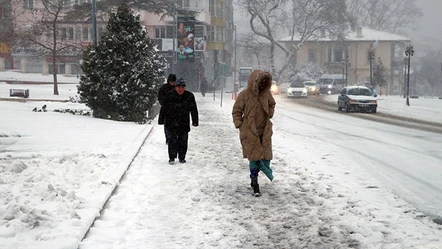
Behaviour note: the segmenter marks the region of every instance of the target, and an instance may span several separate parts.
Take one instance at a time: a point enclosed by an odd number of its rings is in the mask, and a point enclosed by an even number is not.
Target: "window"
[[[68,28],[68,38],[69,40],[73,40],[74,38],[74,29],[75,28],[72,27]]]
[[[161,27],[156,27],[155,30],[155,38],[166,38],[166,26],[159,26]]]
[[[89,31],[88,27],[83,27],[83,41],[88,41],[89,39]]]
[[[216,10],[215,8],[216,16],[218,17],[222,17],[223,13],[222,4],[220,1],[217,1],[216,4]]]
[[[26,9],[33,9],[33,5],[34,1],[32,0],[24,0],[23,4],[24,3],[23,7]]]
[[[75,40],[81,40],[81,27],[75,27]]]
[[[209,0],[209,11],[211,16],[214,16],[215,14],[215,0]]]
[[[60,28],[59,32],[60,38],[62,41],[65,41],[67,37],[66,34],[66,28]]]
[[[316,63],[316,50],[314,49],[309,49],[308,55],[309,57],[309,62],[314,63]]]
[[[327,49],[327,62],[332,62],[332,49],[333,48],[329,47]]]
[[[342,48],[334,48],[334,56],[333,61],[336,62],[340,62],[344,60],[344,52]]]
[[[72,6],[72,1],[70,0],[63,0],[63,8],[71,8]]]
[[[208,41],[215,41],[215,26],[208,26],[208,32],[209,36]]]
[[[191,6],[189,4],[189,0],[183,0],[183,8],[188,8]]]

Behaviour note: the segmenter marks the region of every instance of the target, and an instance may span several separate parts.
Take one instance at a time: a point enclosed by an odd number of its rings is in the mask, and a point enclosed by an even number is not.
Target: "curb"
[[[121,183],[127,172],[138,155],[145,143],[147,139],[150,135],[154,127],[154,125],[149,124],[145,126],[145,127],[141,132],[143,139],[142,137],[141,142],[137,139],[136,139],[139,145],[135,146],[138,147],[134,155],[132,156],[131,157],[130,162],[128,162],[123,173],[119,179],[118,182],[110,192],[110,193],[105,199],[99,211],[99,215],[95,216],[95,217],[90,223],[86,231],[83,236],[79,239],[78,244],[76,248],[78,249],[80,247],[80,243],[85,239],[96,220],[97,220],[101,217],[103,212],[109,201],[114,195],[118,187]],[[143,133],[148,133],[144,135]]]

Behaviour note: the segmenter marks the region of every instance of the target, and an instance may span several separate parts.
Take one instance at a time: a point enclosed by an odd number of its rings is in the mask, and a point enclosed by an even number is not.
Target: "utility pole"
[[[176,51],[176,47],[177,31],[177,15],[176,4],[174,1],[173,12],[174,13],[173,15],[174,23],[173,28],[174,26],[173,33],[174,31],[173,36],[172,53],[172,64],[171,69],[172,67],[172,73],[176,74],[175,73],[175,69],[177,56]]]
[[[234,26],[234,85],[233,83],[234,90],[233,88],[234,96],[235,101],[236,99],[238,89],[237,84],[237,77],[236,73],[237,69],[237,28],[235,24]]]
[[[96,23],[96,0],[92,0],[91,5],[92,3],[92,36],[93,46],[96,47],[97,45],[97,40]]]

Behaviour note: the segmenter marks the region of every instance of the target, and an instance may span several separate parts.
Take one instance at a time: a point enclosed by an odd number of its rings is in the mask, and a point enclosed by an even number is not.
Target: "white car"
[[[300,82],[295,82],[291,83],[289,87],[287,89],[287,97],[290,98],[307,98],[308,94],[308,90],[304,83],[299,81]]]
[[[304,81],[305,86],[307,87],[308,93],[308,94],[313,95],[319,95],[319,87],[316,82],[317,81]]]

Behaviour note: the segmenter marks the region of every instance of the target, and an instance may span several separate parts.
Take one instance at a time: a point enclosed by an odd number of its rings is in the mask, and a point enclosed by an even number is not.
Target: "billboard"
[[[177,49],[176,47],[177,57],[178,61],[187,60],[193,60],[194,58],[195,27],[194,25],[195,21],[194,17],[178,17],[177,20]]]

